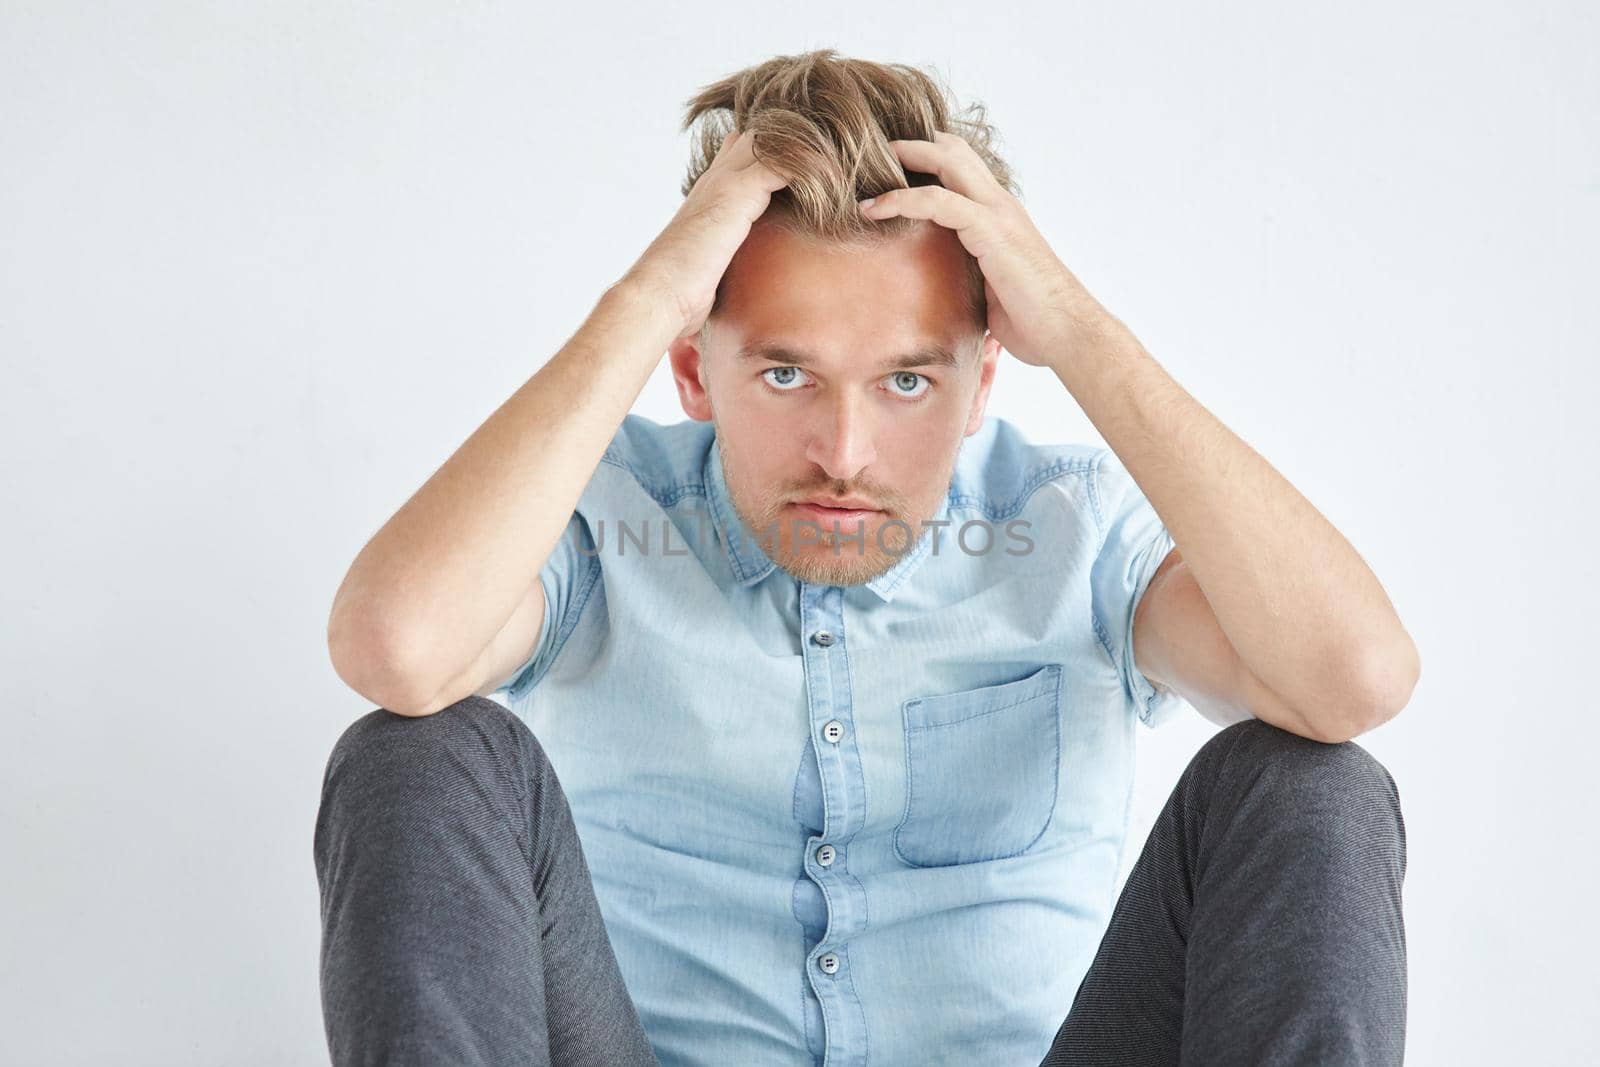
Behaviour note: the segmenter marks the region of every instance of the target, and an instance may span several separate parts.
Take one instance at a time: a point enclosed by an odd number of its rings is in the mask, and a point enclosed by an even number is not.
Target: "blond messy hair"
[[[1012,171],[991,147],[996,135],[981,102],[962,107],[940,78],[916,67],[841,57],[833,48],[792,55],[779,55],[704,86],[687,101],[681,131],[700,123],[681,191],[686,197],[734,128],[748,132],[758,159],[789,183],[774,196],[761,220],[803,237],[850,245],[868,244],[907,235],[925,223],[899,216],[874,221],[861,215],[857,201],[894,189],[939,184],[936,175],[904,170],[888,144],[895,139],[933,140],[935,131],[954,133],[969,143],[1002,187],[1020,197],[1020,187]],[[988,321],[983,275],[976,260],[967,255],[967,305],[981,333]]]

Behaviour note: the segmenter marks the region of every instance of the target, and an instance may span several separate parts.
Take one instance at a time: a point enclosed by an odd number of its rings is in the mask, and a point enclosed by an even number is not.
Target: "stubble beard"
[[[754,515],[746,507],[732,479],[728,477],[729,495],[738,516],[745,526],[745,536],[762,548],[778,567],[796,579],[811,584],[842,586],[864,585],[893,568],[924,532],[923,520],[931,519],[934,513],[909,517],[890,508],[870,521],[858,519],[831,524],[811,523],[785,510],[790,502],[779,494],[759,493]],[[725,438],[719,433],[716,438],[723,457],[725,476],[738,468]],[[838,525],[837,537],[831,526]]]

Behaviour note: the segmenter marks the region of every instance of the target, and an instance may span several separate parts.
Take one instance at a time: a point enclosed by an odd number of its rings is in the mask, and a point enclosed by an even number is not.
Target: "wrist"
[[[608,287],[601,299],[602,304],[614,308],[620,313],[650,324],[657,334],[669,342],[682,334],[685,328],[682,311],[676,298],[664,287],[653,283],[646,278],[630,272]]]
[[[1047,364],[1070,390],[1087,376],[1096,375],[1109,367],[1121,365],[1142,353],[1142,347],[1123,323],[1102,306],[1096,304],[1071,315],[1060,331]]]

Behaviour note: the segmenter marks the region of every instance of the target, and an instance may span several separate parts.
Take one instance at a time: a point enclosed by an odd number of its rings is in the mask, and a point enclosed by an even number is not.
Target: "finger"
[[[728,165],[733,169],[742,170],[759,163],[756,143],[758,138],[753,134],[746,137],[742,137],[738,146],[734,149],[733,156]]]
[[[942,131],[936,131],[936,140],[891,140],[890,146],[905,169],[935,175],[943,186],[981,204],[998,204],[1008,195],[970,145],[961,137]]]
[[[992,208],[981,205],[943,186],[930,185],[889,191],[877,197],[871,205],[860,210],[874,220],[896,216],[930,220],[955,232],[968,252],[981,261],[1004,242],[997,212]]]
[[[753,160],[751,138],[743,136],[745,130],[735,129],[728,133],[723,139],[707,168],[730,169],[736,170]]]
[[[787,186],[788,181],[779,175],[757,157],[755,150],[755,138],[741,138],[740,144],[731,152],[727,167],[736,172],[742,177],[754,179],[763,189],[772,192]]]
[[[882,219],[894,216],[930,220],[958,232],[977,229],[981,221],[982,207],[972,200],[946,187],[934,185],[900,189],[892,189],[874,198],[872,203],[862,208],[863,213],[874,219]]]
[[[755,182],[769,193],[784,188],[789,184],[788,180],[774,171],[763,162],[757,161],[739,171],[741,177]]]

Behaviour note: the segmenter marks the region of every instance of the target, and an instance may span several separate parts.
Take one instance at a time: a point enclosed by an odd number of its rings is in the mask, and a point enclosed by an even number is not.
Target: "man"
[[[322,992],[335,1061],[600,1064],[1400,1063],[1404,1031],[1403,828],[1393,780],[1352,738],[1397,714],[1418,678],[1418,655],[1379,584],[1352,547],[1274,469],[1183,391],[1059,260],[1027,217],[983,124],[954,118],[941,89],[915,69],[845,60],[828,51],[772,59],[702,91],[687,117],[731,113],[733,130],[706,126],[681,210],[564,347],[472,436],[361,552],[335,601],[329,643],[340,676],[379,707],[346,730],[329,761],[314,845],[323,900]],[[1157,726],[1190,705],[1223,727],[1190,762],[1111,910],[1125,836],[1137,721]],[[1111,446],[1033,444],[984,409],[1001,351],[1052,373]],[[664,426],[627,412],[665,347],[688,421]]]

